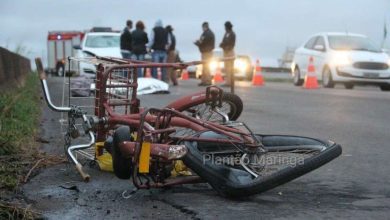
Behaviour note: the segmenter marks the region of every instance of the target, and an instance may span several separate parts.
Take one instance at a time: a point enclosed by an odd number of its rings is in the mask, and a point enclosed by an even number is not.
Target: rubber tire
[[[228,101],[234,105],[236,110],[233,114],[233,112],[228,113],[229,119],[235,121],[233,120],[237,120],[241,114],[243,110],[243,103],[240,97],[234,94],[225,92],[223,93],[222,102],[224,102],[224,100]]]
[[[333,80],[331,70],[330,71],[329,67],[325,67],[322,74],[322,81],[323,87],[328,88],[334,88],[335,84]],[[329,77],[328,82],[329,83],[325,84],[325,79],[324,81],[326,71],[329,71]]]
[[[293,82],[295,86],[302,86],[302,85],[304,81],[305,80],[301,79],[299,67],[297,66],[296,65],[295,70],[297,70],[297,72],[295,72],[294,77],[294,78]],[[297,73],[298,75],[298,80],[295,80],[296,76]]]
[[[314,170],[329,162],[337,157],[342,153],[342,149],[340,145],[329,142],[323,142],[328,148],[319,154],[305,160],[303,164],[292,167],[288,167],[277,173],[275,173],[262,179],[257,180],[253,183],[248,184],[244,186],[237,185],[229,181],[224,181],[224,177],[218,172],[203,164],[202,156],[196,155],[200,152],[195,152],[194,148],[188,146],[186,142],[185,143],[188,149],[187,155],[183,158],[183,162],[191,169],[197,173],[201,178],[205,180],[222,196],[233,198],[246,197],[261,193],[288,182]]]
[[[240,97],[234,94],[228,92],[224,92],[223,94],[222,101],[228,101],[234,105],[236,110],[234,113],[230,112],[229,114],[228,112],[229,119],[233,121],[238,119],[242,112],[243,108],[243,103]],[[184,109],[181,109],[181,112],[185,112],[188,109],[190,109],[198,105],[204,104],[204,102],[203,102],[196,105],[191,105]]]
[[[383,91],[390,91],[390,84],[383,84],[385,85],[380,85],[380,89]]]
[[[354,84],[352,83],[344,83],[344,87],[347,89],[349,89],[349,90],[354,88]]]
[[[130,130],[129,127],[125,126],[121,126],[115,130],[115,132],[113,136],[113,147],[112,151],[113,167],[114,172],[117,177],[121,179],[130,179],[131,175],[132,175],[132,158],[127,158],[123,157],[119,148],[119,143],[123,142],[124,141],[132,141],[132,138],[130,134]]]

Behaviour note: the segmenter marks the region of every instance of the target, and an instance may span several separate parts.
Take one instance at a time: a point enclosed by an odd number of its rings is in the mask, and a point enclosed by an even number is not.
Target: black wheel
[[[303,83],[304,81],[305,80],[301,79],[301,74],[298,66],[296,66],[294,70],[294,73],[293,82],[295,86],[301,86]]]
[[[239,117],[242,112],[243,108],[243,103],[240,97],[234,94],[226,92],[223,93],[222,102],[222,106],[220,110],[228,115],[230,120],[235,120]],[[219,115],[215,113],[210,111],[210,106],[209,106],[204,103],[201,103],[196,105],[187,107],[187,108],[180,110],[183,112],[189,113],[191,115],[198,118],[209,121],[219,121],[222,119]]]
[[[130,134],[130,130],[128,126],[124,126],[117,128],[114,134],[113,139],[113,147],[112,151],[113,165],[113,169],[116,176],[121,179],[128,179],[131,177],[132,171],[132,158],[129,158],[123,157],[119,148],[119,144],[124,141],[132,141],[132,138]]]
[[[266,151],[261,151],[256,155],[248,155],[238,151],[236,146],[229,144],[189,141],[184,142],[189,151],[183,160],[186,165],[203,179],[207,181],[220,195],[231,197],[242,197],[249,196],[266,191],[288,182],[318,168],[334,159],[340,155],[342,151],[341,146],[329,141],[323,141],[310,138],[292,136],[272,135],[257,135],[262,142]],[[218,134],[209,134],[213,132],[206,132],[200,136],[204,135],[208,138],[218,138]]]
[[[210,111],[210,107],[203,102],[192,106],[189,106],[183,109],[177,109],[189,116],[198,118],[204,120],[218,123],[223,122],[223,118],[215,112]],[[229,120],[233,121],[237,119],[240,115],[243,109],[243,105],[242,101],[240,97],[232,93],[224,92],[222,100],[222,106],[219,110],[223,112],[228,114]],[[175,134],[177,136],[189,136],[195,133],[193,130],[185,128],[177,128]]]
[[[65,72],[65,68],[63,64],[58,64],[56,68],[56,75],[60,77],[63,76],[64,76]]]
[[[345,83],[344,85],[346,89],[353,89],[354,88],[354,84],[352,83]]]
[[[325,88],[334,88],[334,82],[332,76],[331,69],[330,71],[329,67],[325,67],[322,74],[322,83]]]
[[[380,85],[380,89],[383,91],[390,91],[390,84],[383,84],[385,85]]]

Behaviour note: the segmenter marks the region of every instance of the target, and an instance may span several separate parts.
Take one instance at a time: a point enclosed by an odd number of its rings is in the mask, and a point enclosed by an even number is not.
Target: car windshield
[[[89,36],[87,37],[85,46],[87,47],[94,48],[106,48],[119,47],[120,45],[120,38],[119,36],[105,35],[107,36],[101,35],[97,36]]]
[[[330,36],[328,37],[329,41],[329,47],[335,50],[359,50],[375,52],[380,52],[380,50],[370,42],[368,38],[364,37],[356,36]]]

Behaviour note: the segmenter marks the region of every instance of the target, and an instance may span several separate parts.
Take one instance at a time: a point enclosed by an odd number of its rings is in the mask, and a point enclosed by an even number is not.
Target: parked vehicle
[[[246,55],[237,55],[235,60],[234,63],[234,74],[235,78],[239,79],[243,79],[252,80],[253,72],[254,67],[253,66],[250,57]],[[213,56],[209,63],[204,65],[208,65],[209,66],[211,75],[214,76],[215,72],[216,72],[217,68],[220,68],[222,76],[225,76],[224,66],[224,62],[219,60],[223,58],[223,51],[220,49],[217,49],[213,50]],[[202,73],[203,65],[200,65],[198,66],[191,66],[187,68],[187,72],[188,71],[191,76],[195,73],[196,78],[200,78]]]
[[[232,121],[238,118],[242,110],[242,103],[238,96],[227,93],[215,86],[207,87],[205,91],[192,94],[175,101],[164,108],[141,108],[140,101],[137,97],[137,68],[146,67],[169,67],[181,69],[193,64],[172,64],[152,63],[136,64],[132,63],[115,65],[115,59],[105,57],[104,60],[95,59],[96,65],[102,66],[97,74],[94,115],[87,115],[85,110],[77,106],[55,106],[51,101],[45,74],[40,59],[36,59],[37,67],[45,97],[49,107],[55,111],[68,113],[69,125],[65,138],[65,148],[67,157],[86,182],[91,178],[85,173],[79,160],[83,156],[97,162],[100,167],[110,167],[119,179],[132,179],[134,187],[139,189],[164,188],[182,184],[209,183],[221,196],[236,197],[245,197],[266,191],[290,181],[316,169],[338,157],[342,151],[341,146],[333,142],[304,137],[281,135],[265,135],[253,133],[245,123]],[[78,138],[80,134],[76,126],[77,123],[83,123],[82,130],[89,138],[89,143],[72,145],[70,139]],[[119,80],[115,72],[131,72],[121,85],[110,83]],[[110,88],[119,88],[128,91],[123,95],[110,94]],[[90,155],[85,151],[89,148],[95,148],[94,155]],[[205,116],[210,114],[216,116],[214,121]],[[177,133],[181,128],[185,129],[189,132]],[[228,110],[223,110],[224,105],[231,106]]]
[[[76,58],[88,58],[96,56],[105,56],[115,58],[122,58],[120,51],[120,33],[116,32],[89,32],[85,34],[85,35],[80,45],[73,46],[77,49],[77,53]],[[80,63],[79,67],[79,75],[89,74],[94,76],[96,73],[96,67],[92,64],[84,62],[85,63]]]
[[[62,76],[65,72],[65,64],[67,57],[76,56],[77,51],[73,47],[76,45],[80,45],[84,35],[84,33],[79,31],[49,31],[47,39],[47,56],[48,66],[46,70],[48,72],[56,74],[58,76]]]
[[[347,89],[352,89],[355,84],[372,85],[378,85],[384,91],[390,91],[390,57],[380,49],[373,44],[366,36],[358,34],[346,33],[319,33],[311,37],[300,47],[295,52],[293,62],[291,66],[291,70],[295,85],[300,86],[303,82],[309,62],[309,58],[313,56],[317,77],[322,83],[325,88],[333,88],[336,83],[343,83]]]

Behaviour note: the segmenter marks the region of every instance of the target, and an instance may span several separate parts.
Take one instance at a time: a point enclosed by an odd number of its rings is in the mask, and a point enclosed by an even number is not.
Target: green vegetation
[[[40,219],[40,214],[30,209],[29,207],[23,208],[14,204],[2,203],[0,203],[0,219]]]
[[[25,86],[19,88],[15,88],[0,94],[0,196],[0,219],[34,219],[39,216],[27,206],[23,208],[23,205],[10,203],[3,200],[5,196],[11,194],[11,199],[18,185],[25,180],[28,172],[40,157],[35,139],[37,129],[37,125],[40,113],[40,105],[39,86],[37,74],[29,74],[26,78]]]
[[[38,82],[37,74],[30,74],[27,78],[24,87],[13,90],[0,95],[0,134],[1,132],[0,141],[0,156],[14,154],[20,151],[23,144],[31,144],[32,143],[27,141],[33,136],[36,130],[37,120],[40,113]]]

